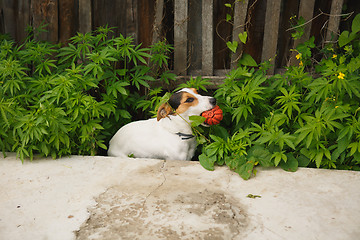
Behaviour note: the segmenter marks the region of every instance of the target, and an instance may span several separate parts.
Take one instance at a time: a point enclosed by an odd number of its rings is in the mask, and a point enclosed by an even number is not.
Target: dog
[[[108,156],[125,157],[131,156],[137,158],[148,158],[170,160],[191,160],[194,155],[197,144],[195,136],[193,134],[189,117],[195,115],[201,115],[202,112],[212,109],[216,106],[216,99],[212,97],[199,95],[195,88],[183,88],[171,96],[168,102],[161,105],[157,112],[157,118],[132,122],[120,128],[112,138],[109,143]]]

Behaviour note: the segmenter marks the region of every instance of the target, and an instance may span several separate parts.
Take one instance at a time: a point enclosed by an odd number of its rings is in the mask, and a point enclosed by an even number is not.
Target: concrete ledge
[[[24,240],[45,239],[175,239],[340,239],[360,239],[360,172],[313,169],[300,169],[294,173],[286,172],[280,169],[260,169],[256,177],[245,181],[226,167],[219,167],[213,172],[205,171],[198,162],[166,161],[147,159],[124,159],[108,157],[91,157],[73,156],[56,160],[41,159],[23,164],[11,154],[6,158],[0,157],[0,239]]]

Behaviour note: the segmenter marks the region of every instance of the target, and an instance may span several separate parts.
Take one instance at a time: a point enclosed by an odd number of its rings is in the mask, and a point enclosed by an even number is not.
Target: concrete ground
[[[79,156],[65,157],[57,160],[47,159],[39,159],[32,162],[27,161],[23,164],[11,154],[6,158],[0,157],[0,239],[8,240],[28,240],[107,239],[290,239],[342,239],[360,239],[360,172],[313,169],[300,169],[294,173],[286,172],[281,169],[259,169],[257,176],[245,181],[226,167],[218,167],[212,172],[207,171],[200,166],[198,162],[166,161],[147,159],[126,159],[106,157],[83,157]]]

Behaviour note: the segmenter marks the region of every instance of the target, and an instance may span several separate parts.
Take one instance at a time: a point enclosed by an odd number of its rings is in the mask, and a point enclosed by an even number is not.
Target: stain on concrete
[[[142,181],[131,181],[117,186],[113,186],[96,198],[97,205],[89,209],[90,216],[76,233],[76,239],[80,240],[97,239],[193,239],[240,239],[245,233],[248,225],[247,214],[243,206],[237,201],[228,196],[219,188],[213,188],[210,182],[208,189],[195,181],[189,182],[185,177],[179,178],[180,168],[176,168],[177,173],[169,169],[175,166],[169,167],[163,163],[152,167],[155,169],[140,170],[142,177]],[[147,172],[151,172],[152,179],[146,179]],[[158,170],[158,178],[154,178],[154,174]],[[130,189],[138,189],[133,191]]]

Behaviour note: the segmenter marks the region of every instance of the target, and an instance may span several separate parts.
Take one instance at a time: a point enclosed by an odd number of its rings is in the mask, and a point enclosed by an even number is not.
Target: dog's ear
[[[161,105],[158,110],[157,115],[157,121],[158,121],[163,118],[167,117],[169,114],[173,114],[173,112],[171,106],[167,103],[165,103]]]

